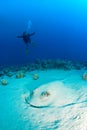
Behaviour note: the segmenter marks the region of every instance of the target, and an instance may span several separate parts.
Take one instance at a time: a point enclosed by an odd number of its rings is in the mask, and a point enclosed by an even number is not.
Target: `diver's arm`
[[[17,36],[17,38],[23,38],[23,36]]]
[[[28,35],[31,36],[35,35],[35,32],[34,32],[30,34]]]

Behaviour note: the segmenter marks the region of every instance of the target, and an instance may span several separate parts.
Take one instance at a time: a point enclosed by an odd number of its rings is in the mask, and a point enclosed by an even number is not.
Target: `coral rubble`
[[[83,80],[87,81],[87,73],[83,73],[82,77],[83,79]]]
[[[34,80],[36,80],[40,77],[39,76],[38,74],[34,74],[33,77]]]
[[[2,79],[1,82],[2,85],[7,85],[8,83],[9,82],[5,79]]]

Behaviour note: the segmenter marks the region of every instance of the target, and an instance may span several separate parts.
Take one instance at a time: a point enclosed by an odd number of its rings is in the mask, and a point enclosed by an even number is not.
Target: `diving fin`
[[[32,46],[36,47],[37,46],[36,42],[31,42]]]
[[[29,54],[29,50],[30,49],[26,48],[25,53],[28,54]]]

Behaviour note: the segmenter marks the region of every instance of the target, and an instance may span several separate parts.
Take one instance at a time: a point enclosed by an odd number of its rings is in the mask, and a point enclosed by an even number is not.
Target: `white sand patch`
[[[0,128],[2,128],[2,130],[6,129],[17,130],[46,130],[87,130],[87,82],[83,81],[81,75],[82,77],[83,72],[81,71],[74,71],[76,70],[70,71],[62,71],[53,70],[51,71],[40,71],[38,72],[39,78],[38,80],[34,80],[33,81],[32,76],[29,71],[24,79],[15,79],[15,77],[14,77],[7,79],[9,83],[7,86],[0,86]],[[32,105],[38,106],[36,107],[30,106],[29,103]],[[28,102],[25,101],[26,97]],[[32,72],[32,73],[36,73],[36,72]]]

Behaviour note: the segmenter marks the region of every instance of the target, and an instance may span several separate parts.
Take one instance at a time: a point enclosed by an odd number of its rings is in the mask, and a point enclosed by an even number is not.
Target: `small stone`
[[[8,83],[6,79],[2,79],[1,82],[2,85],[7,85]]]
[[[34,80],[37,80],[39,78],[38,74],[34,74],[33,77]]]
[[[84,73],[82,77],[83,79],[83,80],[87,81],[87,73]]]
[[[10,72],[6,74],[8,77],[12,77],[14,75],[12,74],[14,73]]]
[[[26,75],[22,72],[18,72],[16,75],[16,78],[24,78],[25,76]]]
[[[0,77],[4,75],[4,72],[2,71],[0,71]]]

